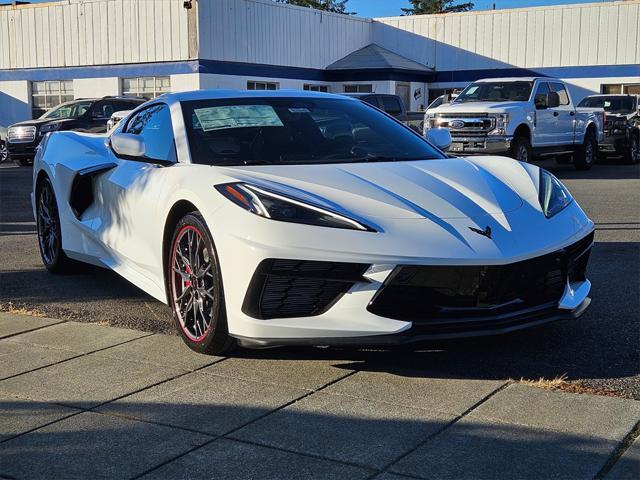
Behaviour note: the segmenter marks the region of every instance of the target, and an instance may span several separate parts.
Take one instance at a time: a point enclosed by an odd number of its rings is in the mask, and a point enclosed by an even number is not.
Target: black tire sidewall
[[[234,341],[228,335],[226,309],[222,279],[217,251],[212,236],[203,219],[199,213],[193,212],[182,217],[174,229],[167,258],[167,279],[168,297],[172,311],[176,328],[185,344],[194,351],[205,354],[214,354],[221,353],[230,349]],[[197,342],[188,337],[183,330],[175,307],[173,289],[171,283],[173,251],[178,234],[186,226],[194,226],[202,233],[207,248],[213,253],[212,262],[215,269],[216,294],[219,299],[216,311],[213,316],[210,327],[204,339]]]
[[[62,233],[57,201],[52,183],[48,178],[45,178],[40,185],[37,191],[36,203],[37,209],[37,215],[36,222],[37,226],[38,244],[39,250],[43,264],[51,272],[56,273],[60,272],[63,268],[66,258],[62,249]],[[43,253],[40,238],[40,199],[42,194],[45,189],[49,189],[55,208],[55,221],[58,231],[58,240],[55,253],[55,259],[51,262],[47,262]]]
[[[637,164],[640,160],[640,152],[638,152],[638,148],[640,148],[640,135],[636,134],[631,136],[625,157],[628,164]],[[635,141],[637,150],[636,155],[635,161],[632,157],[632,149],[634,140]]]
[[[597,152],[598,148],[597,143],[595,136],[590,130],[586,135],[586,136],[582,145],[578,148],[574,157],[574,165],[576,169],[581,170],[588,170],[592,167],[596,160]],[[591,142],[592,149],[592,153],[591,162],[587,162],[586,155],[587,145]]]
[[[517,156],[519,151],[522,146],[526,147],[527,153],[527,161],[524,163],[531,163],[532,159],[532,149],[528,138],[521,134],[516,136],[512,143],[510,155],[513,158],[518,161],[522,161],[517,158]]]

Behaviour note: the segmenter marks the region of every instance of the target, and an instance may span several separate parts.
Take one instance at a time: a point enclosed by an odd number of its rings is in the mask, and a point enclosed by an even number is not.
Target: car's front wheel
[[[509,157],[510,156],[515,159],[524,163],[530,163],[532,156],[532,148],[529,139],[526,135],[520,134],[513,139],[509,153]]]
[[[43,263],[48,270],[53,273],[68,273],[72,271],[75,263],[67,257],[62,248],[62,233],[61,226],[55,194],[51,183],[49,179],[45,178],[39,186],[37,190],[37,202],[36,207],[37,219],[37,229],[39,248]]]
[[[183,217],[176,226],[172,238],[167,266],[167,273],[170,303],[177,327],[184,342],[194,351],[211,355],[223,353],[232,349],[235,345],[235,340],[228,335],[225,304],[220,271],[216,252],[211,235],[202,218],[198,213],[190,213]]]
[[[589,170],[595,162],[598,148],[596,137],[594,131],[590,129],[586,132],[583,144],[577,147],[574,156],[574,167],[578,170]]]
[[[8,149],[7,145],[5,141],[0,140],[0,163],[3,163],[8,160]]]

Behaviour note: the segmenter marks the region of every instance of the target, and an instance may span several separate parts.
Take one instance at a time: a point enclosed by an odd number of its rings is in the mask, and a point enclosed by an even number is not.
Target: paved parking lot
[[[97,325],[0,313],[0,478],[70,478],[363,479],[394,480],[413,478],[499,478],[636,479],[640,473],[640,439],[633,443],[640,418],[640,402],[619,398],[554,392],[498,380],[446,377],[410,368],[388,371],[372,368],[368,362],[318,353],[301,358],[280,359],[263,352],[244,358],[207,357],[187,351],[178,337]]]

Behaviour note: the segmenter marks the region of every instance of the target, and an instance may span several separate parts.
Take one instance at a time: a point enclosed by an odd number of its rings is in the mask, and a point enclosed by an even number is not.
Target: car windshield
[[[483,102],[529,101],[532,89],[533,82],[527,81],[511,81],[507,82],[480,82],[470,84],[452,103]]]
[[[446,158],[441,152],[403,125],[365,103],[344,99],[301,97],[297,98],[254,97],[250,98],[191,101],[181,103],[193,163],[216,165],[236,165],[259,164],[271,165],[390,161]]]
[[[633,113],[635,110],[635,101],[633,97],[615,96],[599,96],[595,97],[588,97],[584,99],[579,103],[578,107],[597,108],[603,108],[606,113],[627,114]]]
[[[51,109],[41,116],[42,119],[73,119],[78,118],[85,114],[93,102],[75,102],[71,103],[62,104]]]

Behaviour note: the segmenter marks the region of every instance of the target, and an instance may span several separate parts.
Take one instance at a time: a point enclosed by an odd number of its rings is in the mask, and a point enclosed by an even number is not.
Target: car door
[[[158,230],[163,223],[157,219],[158,198],[167,181],[171,164],[177,161],[174,136],[169,108],[165,103],[156,103],[136,113],[120,131],[141,136],[145,144],[145,157],[138,159],[120,158],[110,149],[111,160],[118,165],[108,174],[100,177],[96,189],[100,194],[101,209],[100,217],[93,226],[101,242],[111,250],[115,259],[149,278],[156,278],[162,270],[161,262],[158,262],[158,247],[162,232]]]
[[[535,113],[535,125],[532,137],[532,147],[542,147],[551,145],[555,137],[554,124],[555,126],[555,118],[552,109],[548,109],[548,94],[550,90],[548,82],[539,82],[536,88],[534,97]]]
[[[100,100],[94,104],[88,113],[87,126],[85,130],[92,133],[104,133],[107,129],[107,123],[114,111],[113,103],[108,100]]]
[[[570,101],[569,95],[564,85],[559,82],[549,82],[550,91],[558,93],[559,103],[558,107],[551,109],[555,120],[555,133],[556,139],[554,139],[557,144],[566,145],[572,144],[574,140],[575,109]]]

